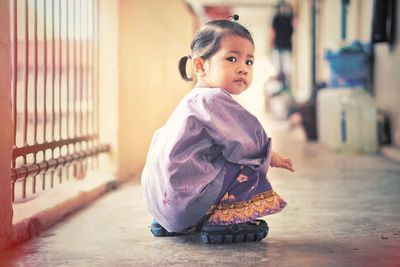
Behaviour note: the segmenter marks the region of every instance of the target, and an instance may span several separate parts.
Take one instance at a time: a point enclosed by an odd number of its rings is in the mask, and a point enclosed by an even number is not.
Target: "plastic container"
[[[377,111],[372,97],[362,89],[347,89],[327,88],[319,91],[317,97],[317,122],[319,141],[337,151],[348,152],[354,152],[375,153],[378,147],[377,124]]]
[[[328,62],[330,67],[330,78],[329,85],[332,87],[358,87],[367,85],[369,75],[370,53],[370,48],[368,45],[364,45],[357,41],[356,41],[348,46],[342,48],[337,51],[327,50],[325,54],[325,58]]]

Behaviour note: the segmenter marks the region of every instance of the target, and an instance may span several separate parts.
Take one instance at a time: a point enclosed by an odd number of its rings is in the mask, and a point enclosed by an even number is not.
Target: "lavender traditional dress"
[[[233,99],[228,92],[220,88],[195,87],[192,91],[183,98],[164,126],[157,130],[154,135],[148,153],[145,166],[142,175],[142,186],[149,211],[160,224],[170,232],[179,232],[197,224],[208,212],[212,211],[211,215],[208,220],[209,224],[226,225],[244,222],[280,211],[286,204],[273,190],[266,176],[271,160],[271,142],[258,120]]]

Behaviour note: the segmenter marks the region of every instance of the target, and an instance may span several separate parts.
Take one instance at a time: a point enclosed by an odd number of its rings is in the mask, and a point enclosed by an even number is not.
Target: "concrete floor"
[[[3,252],[0,256],[0,266],[212,266],[400,266],[400,165],[379,156],[336,154],[319,144],[305,142],[300,129],[290,132],[284,127],[271,127],[277,129],[270,133],[274,141],[274,149],[292,158],[297,172],[291,173],[276,169],[270,170],[270,180],[276,190],[289,204],[281,213],[265,218],[270,226],[270,235],[261,242],[220,245],[211,245],[203,244],[197,235],[178,237],[156,238],[151,235],[148,227],[151,217],[145,209],[139,185],[134,183],[126,184],[117,190],[106,195],[85,209],[68,217],[36,238],[11,250]]]

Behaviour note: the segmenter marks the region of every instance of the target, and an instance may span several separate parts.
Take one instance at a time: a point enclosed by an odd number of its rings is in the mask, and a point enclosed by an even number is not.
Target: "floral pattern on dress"
[[[221,200],[222,201],[224,201],[235,200],[235,196],[233,195],[229,195],[229,194],[227,191]]]
[[[240,183],[241,183],[245,182],[249,180],[249,177],[246,175],[242,173],[241,173],[237,176],[236,180]]]
[[[164,206],[171,205],[177,205],[177,202],[169,199],[167,195],[167,192],[164,192],[163,194],[163,198],[162,202]]]
[[[261,217],[279,212],[286,206],[286,202],[278,195],[273,191],[271,191],[262,193],[263,197],[258,196],[249,201],[236,202],[226,207],[218,205],[215,211],[211,215],[209,219],[209,223],[215,225],[228,225],[242,223],[250,221],[255,219]]]

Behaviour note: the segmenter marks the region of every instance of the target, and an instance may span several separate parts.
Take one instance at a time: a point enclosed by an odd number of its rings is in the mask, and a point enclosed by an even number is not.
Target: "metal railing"
[[[14,127],[14,142],[11,184],[13,192],[13,202],[17,199],[17,188],[21,193],[20,199],[25,199],[30,195],[35,195],[49,187],[54,187],[56,174],[60,183],[72,176],[83,179],[89,167],[93,168],[97,167],[99,154],[110,150],[109,145],[99,144],[99,108],[98,73],[98,0],[13,0],[10,4],[12,44],[12,108]],[[38,188],[38,176],[42,185]]]

